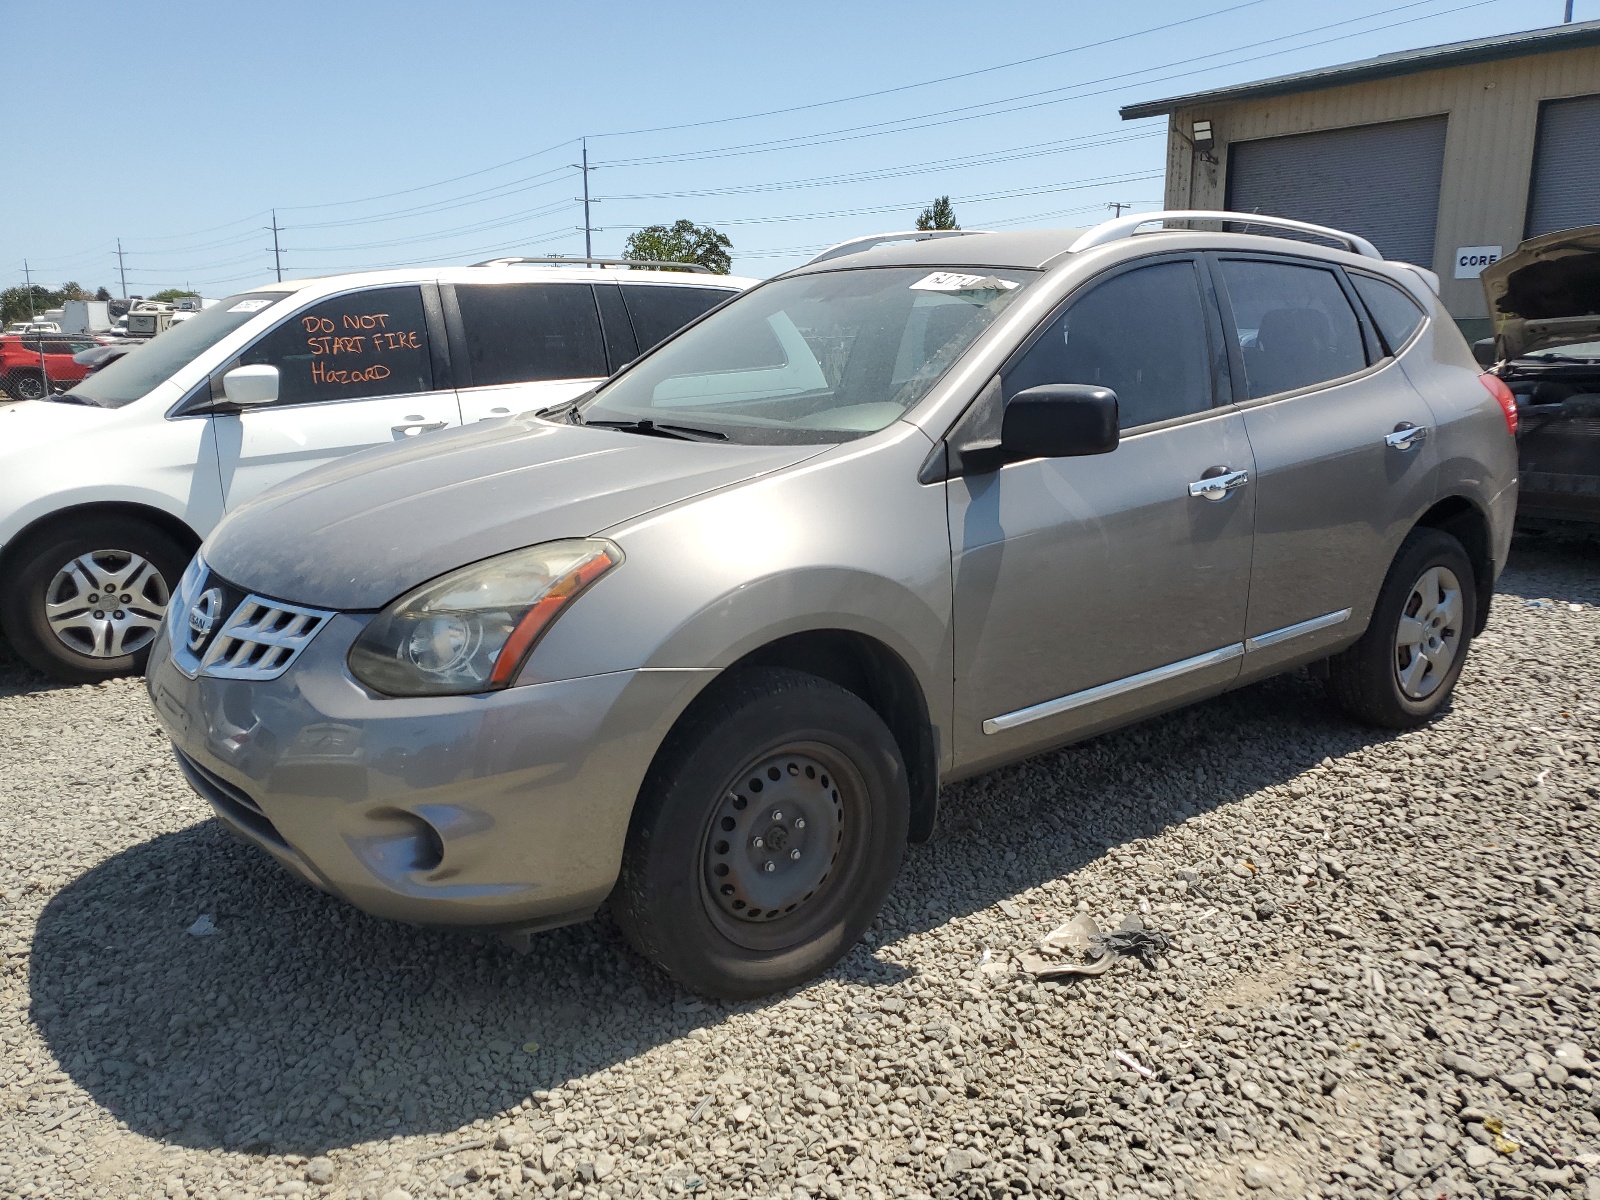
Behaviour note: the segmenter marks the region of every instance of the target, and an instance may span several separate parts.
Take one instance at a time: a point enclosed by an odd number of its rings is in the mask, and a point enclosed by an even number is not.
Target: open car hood
[[[1480,278],[1494,330],[1497,358],[1508,361],[1544,348],[1600,340],[1600,225],[1553,232],[1522,242],[1515,251],[1485,268]]]

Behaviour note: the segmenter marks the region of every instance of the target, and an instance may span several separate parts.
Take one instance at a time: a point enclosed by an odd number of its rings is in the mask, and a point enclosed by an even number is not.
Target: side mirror
[[[247,408],[275,403],[279,396],[279,369],[270,365],[243,365],[228,371],[222,379],[224,395],[229,403],[240,408]]]
[[[1495,344],[1495,339],[1491,337],[1473,342],[1472,347],[1473,356],[1478,364],[1485,367],[1493,366],[1498,361]]]
[[[1000,448],[1005,461],[1083,456],[1110,453],[1119,445],[1118,404],[1114,390],[1080,383],[1031,387],[1014,395],[1004,409]]]

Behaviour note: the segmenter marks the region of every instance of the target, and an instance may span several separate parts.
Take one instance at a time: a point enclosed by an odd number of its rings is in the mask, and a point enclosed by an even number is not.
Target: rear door
[[[273,365],[281,373],[278,403],[215,417],[221,484],[226,505],[230,510],[275,484],[316,466],[362,449],[420,436],[461,424],[455,393],[444,377],[448,365],[434,356],[441,328],[436,297],[416,284],[356,291],[317,302],[280,323],[241,355],[238,363]]]
[[[1399,542],[1434,499],[1438,458],[1432,413],[1379,338],[1342,269],[1332,264],[1284,256],[1216,254],[1211,259],[1229,335],[1234,388],[1255,458],[1256,528],[1246,636],[1246,673],[1307,654],[1361,632]]]
[[[446,289],[446,310],[460,351],[455,357],[463,421],[471,423],[549,407],[583,393],[610,373],[595,290],[589,283],[508,281],[487,283],[462,283]]]
[[[624,284],[622,290],[641,354],[651,349],[682,327],[736,294],[733,289],[692,285],[652,284]]]

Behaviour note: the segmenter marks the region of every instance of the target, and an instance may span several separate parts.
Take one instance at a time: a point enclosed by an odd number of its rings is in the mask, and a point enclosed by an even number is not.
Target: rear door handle
[[[410,437],[418,435],[422,432],[438,430],[446,427],[449,422],[441,421],[428,422],[420,415],[410,415],[405,418],[404,422],[391,427],[393,434]]]
[[[1419,446],[1427,439],[1428,428],[1403,421],[1392,432],[1385,435],[1384,441],[1388,447],[1403,451],[1409,451]]]
[[[1191,497],[1204,499],[1215,502],[1225,499],[1229,492],[1243,486],[1249,482],[1249,474],[1247,470],[1233,470],[1224,467],[1211,469],[1215,474],[1208,474],[1200,480],[1192,482],[1187,486]]]

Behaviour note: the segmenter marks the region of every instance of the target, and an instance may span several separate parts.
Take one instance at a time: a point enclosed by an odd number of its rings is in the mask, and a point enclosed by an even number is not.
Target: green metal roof
[[[1196,106],[1278,96],[1446,68],[1590,46],[1600,45],[1600,19],[1404,51],[1254,82],[1122,107],[1119,113],[1125,121],[1154,116]]]

